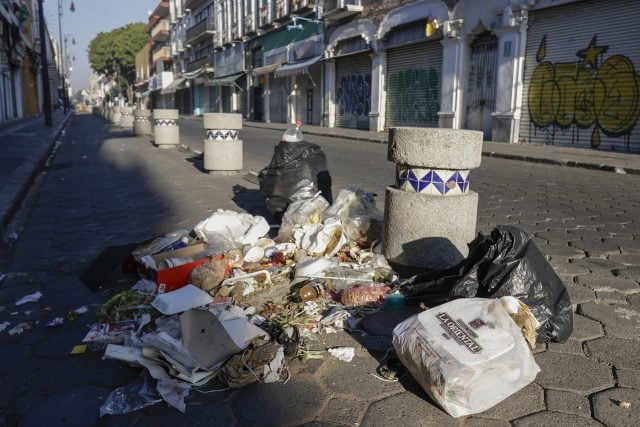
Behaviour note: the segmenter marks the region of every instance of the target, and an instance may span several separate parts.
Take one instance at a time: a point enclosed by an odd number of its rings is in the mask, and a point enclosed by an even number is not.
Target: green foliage
[[[126,25],[106,33],[102,32],[98,33],[91,41],[88,48],[88,55],[89,61],[93,69],[99,73],[110,74],[116,72],[120,75],[119,82],[121,87],[134,82],[135,78],[135,56],[144,46],[148,41],[148,34],[147,25],[141,22]]]

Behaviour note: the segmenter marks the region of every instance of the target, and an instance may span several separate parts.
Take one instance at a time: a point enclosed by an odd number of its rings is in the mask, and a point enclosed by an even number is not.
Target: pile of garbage
[[[381,253],[382,214],[376,206],[373,195],[355,187],[340,191],[332,205],[309,183],[302,183],[283,215],[277,234],[264,218],[220,209],[190,230],[176,230],[137,247],[124,266],[141,277],[132,289],[116,294],[101,306],[98,324],[93,325],[83,341],[93,349],[104,349],[104,357],[144,368],[143,374],[131,385],[114,390],[101,408],[101,415],[130,412],[163,400],[184,413],[186,395],[215,379],[226,388],[237,388],[253,383],[287,382],[292,374],[288,366],[292,358],[308,359],[324,357],[325,350],[341,360],[350,361],[355,351],[349,347],[315,350],[310,345],[315,334],[355,329],[360,318],[377,310],[403,308],[404,301],[433,307],[395,326],[393,342],[399,360],[435,400],[454,417],[484,411],[533,381],[539,369],[531,352],[540,331],[544,331],[543,339],[563,339],[571,331],[570,316],[566,319],[566,290],[554,289],[554,299],[527,298],[528,287],[535,293],[545,292],[550,283],[535,282],[535,266],[529,265],[529,284],[521,274],[518,288],[507,296],[494,286],[492,295],[477,285],[475,294],[455,294],[456,286],[473,268],[471,255],[464,266],[402,280]],[[501,252],[484,250],[481,272],[475,271],[476,280],[504,261],[512,272],[522,260],[500,256]],[[260,294],[281,295],[281,300],[268,300],[258,307],[247,302]],[[508,282],[509,271],[499,272],[501,282]],[[539,303],[552,304],[542,310]]]

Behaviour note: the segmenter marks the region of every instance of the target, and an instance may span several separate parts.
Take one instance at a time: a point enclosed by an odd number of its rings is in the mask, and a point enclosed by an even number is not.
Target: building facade
[[[210,111],[237,112],[251,120],[288,123],[299,121],[309,124],[380,131],[399,125],[481,130],[487,140],[549,144],[616,150],[640,151],[640,73],[640,33],[633,24],[640,15],[640,9],[633,0],[486,0],[480,3],[474,0],[171,0],[177,15],[172,28],[180,28],[172,42],[174,59],[181,63],[174,67],[175,78],[182,79],[175,89],[188,92],[192,115]],[[605,18],[621,30],[611,31],[599,24]]]
[[[149,30],[149,49],[150,53],[149,74],[149,82],[150,98],[149,103],[151,108],[173,108],[175,101],[172,93],[166,93],[162,90],[173,82],[173,70],[171,49],[170,42],[170,33],[171,29],[170,20],[170,5],[169,1],[160,1],[149,16],[148,26]]]

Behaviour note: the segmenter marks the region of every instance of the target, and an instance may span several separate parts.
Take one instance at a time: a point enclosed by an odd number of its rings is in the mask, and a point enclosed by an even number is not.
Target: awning
[[[234,82],[238,79],[245,73],[237,73],[219,78],[215,78],[212,80],[208,81],[207,86],[235,86],[241,90],[243,89]]]
[[[145,97],[149,97],[149,96],[151,92],[151,90],[147,90],[145,91],[140,93],[140,97],[145,98]]]
[[[173,80],[170,84],[161,90],[161,94],[163,94],[174,93],[183,83],[186,79],[184,78],[180,78]]]
[[[276,63],[269,65],[253,69],[252,74],[254,76],[266,74],[268,74],[278,69],[282,66],[282,62],[276,62]]]
[[[290,62],[284,65],[274,72],[275,77],[280,77],[308,73],[308,68],[312,65],[318,62],[322,57],[320,56],[316,56],[309,58],[298,61]]]

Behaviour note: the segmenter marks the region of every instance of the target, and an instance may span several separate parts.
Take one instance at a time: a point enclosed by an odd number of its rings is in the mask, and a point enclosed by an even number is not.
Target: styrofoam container
[[[158,295],[150,304],[164,315],[171,315],[211,303],[212,297],[208,294],[192,284],[189,284],[179,289],[171,292]]]

